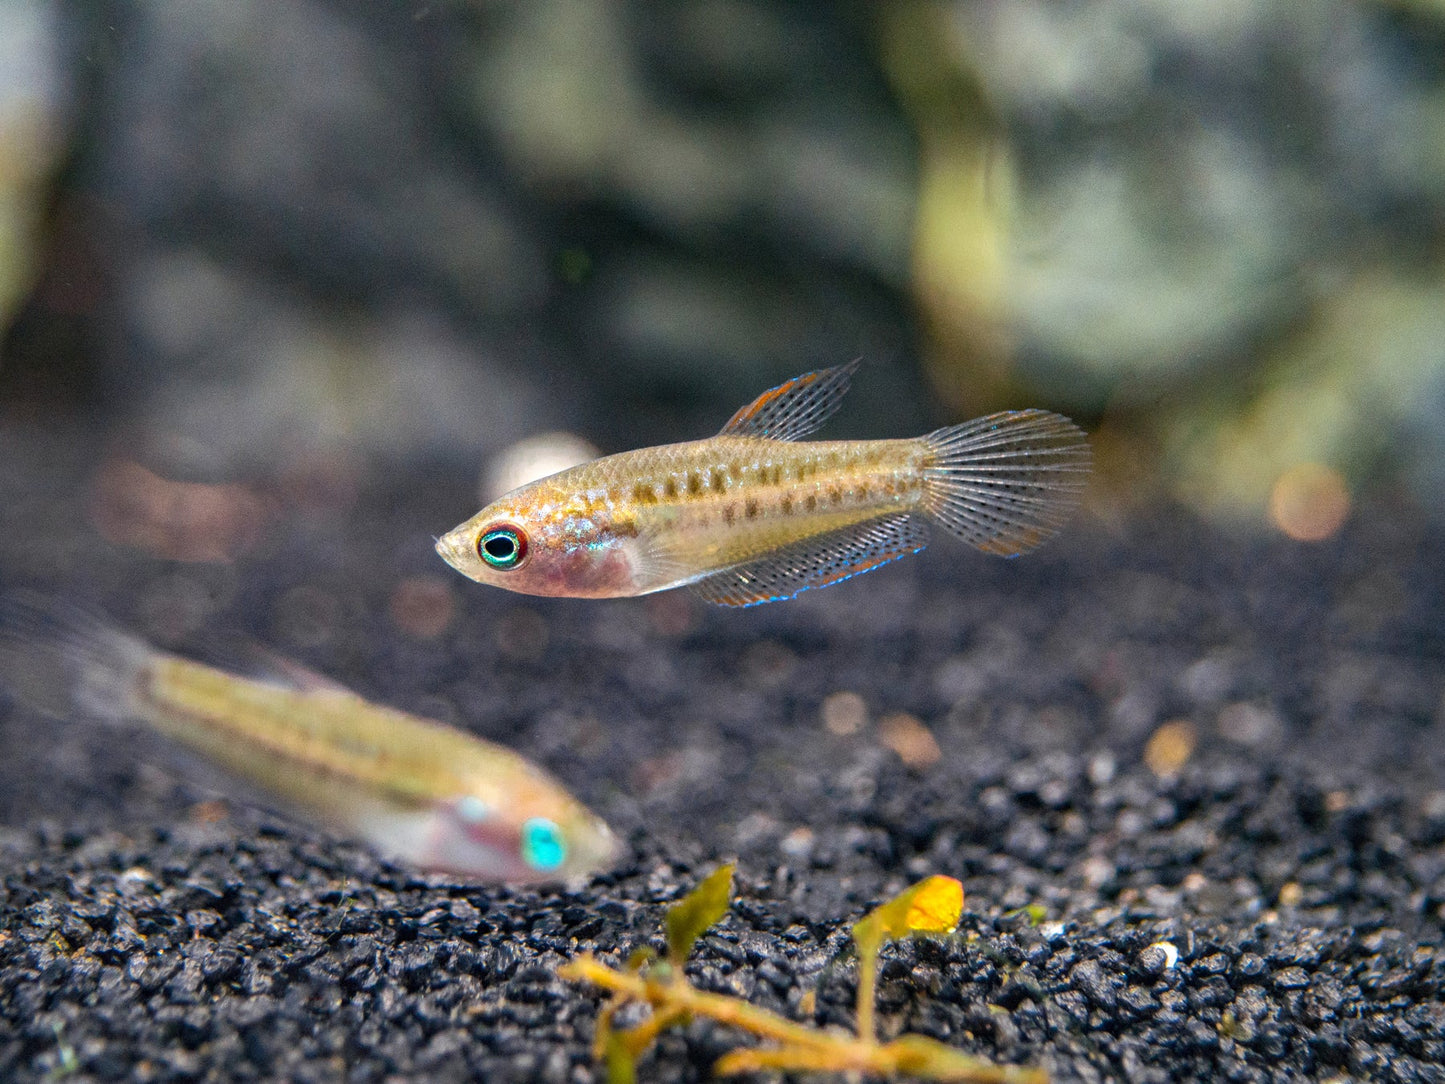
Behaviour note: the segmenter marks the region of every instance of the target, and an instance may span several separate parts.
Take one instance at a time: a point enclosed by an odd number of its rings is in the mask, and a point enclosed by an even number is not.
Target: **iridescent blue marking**
[[[541,872],[549,872],[558,869],[566,860],[567,848],[563,833],[557,824],[547,818],[535,817],[524,822],[521,829],[521,855],[528,866]]]
[[[834,585],[883,567],[906,556],[915,555],[927,548],[925,544],[911,550],[888,557],[865,569],[854,571],[823,584],[804,584],[790,594],[776,594],[743,603],[729,603],[738,608],[749,608],[771,602],[789,600],[797,597],[805,591]]]

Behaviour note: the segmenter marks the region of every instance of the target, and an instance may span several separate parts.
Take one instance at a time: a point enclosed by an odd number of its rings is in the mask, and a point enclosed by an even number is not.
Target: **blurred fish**
[[[268,673],[259,679],[245,678],[161,651],[85,612],[12,596],[0,604],[0,679],[22,700],[52,716],[75,710],[108,722],[141,721],[310,818],[367,841],[380,852],[415,866],[489,881],[548,882],[578,879],[607,867],[618,847],[610,830],[551,777],[514,752],[434,721],[378,705],[287,660],[268,656]]]
[[[925,548],[932,522],[985,552],[1011,557],[1038,545],[1062,524],[1081,496],[1092,461],[1085,434],[1067,418],[1037,410],[1001,412],[912,439],[795,443],[837,411],[857,362],[805,374],[772,389],[741,410],[712,438],[607,456],[517,488],[438,540],[436,550],[452,566],[471,579],[527,594],[578,597],[634,596],[686,585],[712,603],[743,606],[790,598],[807,589],[827,586]]]

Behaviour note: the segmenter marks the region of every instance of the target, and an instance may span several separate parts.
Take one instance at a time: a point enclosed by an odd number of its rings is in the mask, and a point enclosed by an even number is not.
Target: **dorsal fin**
[[[795,440],[817,429],[837,410],[850,385],[850,377],[860,363],[856,360],[844,365],[813,371],[794,378],[766,392],[734,414],[718,435],[749,436],[786,441]]]
[[[357,693],[339,682],[242,633],[231,633],[209,638],[187,651],[184,661],[197,663],[214,670],[219,670],[231,677],[277,689],[304,694],[324,693],[360,697]]]
[[[339,682],[275,651],[263,645],[248,642],[243,649],[247,676],[259,682],[308,694],[325,693],[355,698],[360,696]]]

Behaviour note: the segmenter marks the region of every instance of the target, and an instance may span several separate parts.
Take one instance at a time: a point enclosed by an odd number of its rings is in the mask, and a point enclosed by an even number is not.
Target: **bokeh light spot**
[[[393,623],[406,634],[417,639],[427,640],[436,638],[447,630],[455,616],[455,603],[450,583],[436,576],[421,575],[403,578],[393,589],[388,601],[389,614]]]
[[[821,705],[821,714],[824,727],[829,733],[839,736],[846,736],[858,733],[866,725],[868,718],[868,710],[865,702],[859,694],[849,691],[840,691],[827,696]]]
[[[543,656],[549,643],[550,631],[545,618],[534,610],[526,607],[515,607],[506,611],[497,618],[493,630],[494,642],[497,650],[503,657],[516,662],[535,662]]]
[[[226,563],[254,548],[272,522],[272,509],[251,488],[237,484],[212,484],[177,481],[160,476],[133,460],[118,458],[107,461],[95,476],[90,511],[92,521],[103,538],[114,544],[136,548],[163,559],[202,563]]]
[[[1289,537],[1299,541],[1322,541],[1334,535],[1344,523],[1350,509],[1350,495],[1347,485],[1338,471],[1318,463],[1302,463],[1288,469],[1275,481],[1269,500],[1269,513],[1272,523]]]
[[[670,591],[651,594],[644,597],[644,610],[653,630],[663,636],[676,637],[685,635],[695,630],[700,622],[700,603],[688,592]]]
[[[1163,724],[1151,735],[1144,749],[1144,760],[1150,771],[1159,778],[1166,778],[1176,775],[1192,756],[1197,743],[1197,732],[1190,720],[1178,719]]]
[[[879,741],[893,752],[910,768],[923,769],[937,763],[941,757],[941,750],[931,730],[920,720],[911,714],[900,712],[885,716],[879,723]]]
[[[497,454],[488,464],[479,487],[482,503],[487,504],[516,488],[598,457],[600,450],[584,439],[569,432],[544,432],[517,442]]]

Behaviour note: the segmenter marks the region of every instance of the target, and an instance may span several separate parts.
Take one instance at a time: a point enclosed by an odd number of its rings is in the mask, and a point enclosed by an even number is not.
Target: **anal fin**
[[[791,598],[805,590],[829,586],[924,549],[928,542],[928,526],[916,516],[896,514],[830,532],[773,552],[765,556],[710,575],[691,584],[692,590],[709,603],[732,606],[748,606]]]

